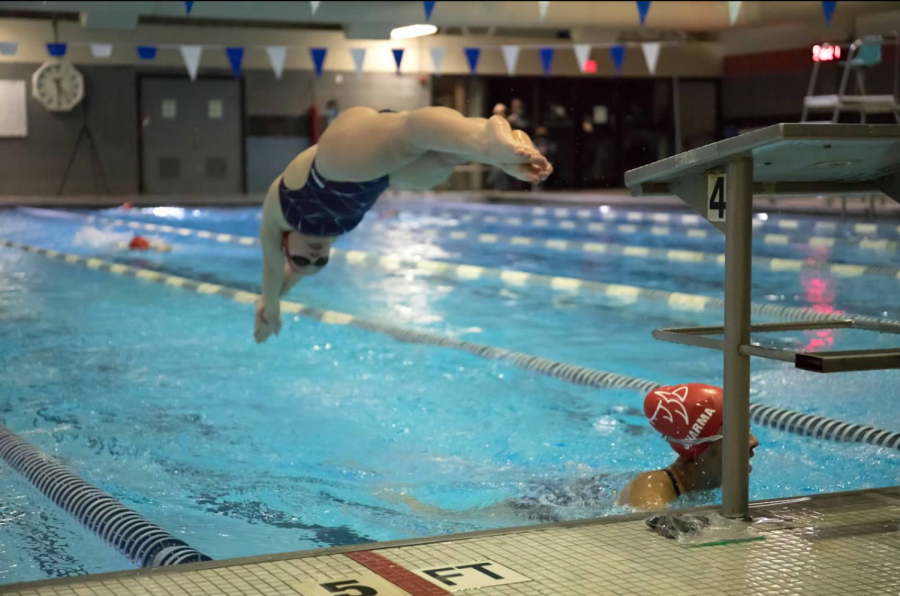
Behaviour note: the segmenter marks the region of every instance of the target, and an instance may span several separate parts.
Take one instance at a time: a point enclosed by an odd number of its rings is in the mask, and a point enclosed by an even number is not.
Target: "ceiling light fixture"
[[[391,39],[406,39],[426,36],[435,34],[438,30],[436,26],[428,24],[418,24],[395,28],[391,32]]]

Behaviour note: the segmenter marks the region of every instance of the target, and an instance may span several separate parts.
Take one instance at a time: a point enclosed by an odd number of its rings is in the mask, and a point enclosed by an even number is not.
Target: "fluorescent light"
[[[391,31],[391,39],[404,39],[420,37],[435,34],[437,31],[437,27],[429,24],[418,24],[395,28]]]

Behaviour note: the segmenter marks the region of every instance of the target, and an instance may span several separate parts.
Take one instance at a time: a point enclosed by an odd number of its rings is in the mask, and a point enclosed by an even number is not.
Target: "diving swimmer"
[[[280,298],[303,277],[317,273],[328,263],[331,247],[339,236],[354,229],[386,189],[428,190],[446,180],[457,166],[471,161],[498,167],[512,177],[538,185],[554,171],[547,160],[537,151],[526,133],[512,130],[504,117],[467,118],[454,110],[441,107],[428,107],[406,112],[377,111],[364,107],[354,107],[343,112],[325,132],[319,143],[298,155],[272,184],[264,200],[260,236],[264,260],[262,294],[257,302],[254,335],[259,344],[281,329]]]

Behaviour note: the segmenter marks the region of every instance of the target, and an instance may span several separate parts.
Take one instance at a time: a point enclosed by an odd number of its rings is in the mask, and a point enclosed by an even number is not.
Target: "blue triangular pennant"
[[[652,1],[643,0],[639,0],[636,2],[637,6],[641,25],[644,24]]]
[[[609,48],[614,64],[617,73],[621,73],[624,60],[625,52],[625,46],[621,45],[616,45]]]
[[[470,74],[475,75],[480,55],[480,48],[468,47],[464,49],[470,69]]]
[[[67,43],[46,43],[49,55],[53,57],[61,57],[65,56],[67,48]]]
[[[242,61],[244,54],[244,47],[227,47],[226,50],[227,55],[231,64],[231,68],[233,73],[236,78],[240,77],[241,73]]]
[[[317,77],[321,77],[323,68],[324,61],[327,53],[327,48],[310,48],[311,57],[314,63],[316,75]]]
[[[140,59],[145,60],[154,60],[156,56],[157,52],[157,46],[137,46],[137,53]]]
[[[436,2],[434,1],[423,1],[424,6],[425,14],[426,21],[430,21],[431,16]]]
[[[186,12],[189,15],[191,12],[194,2],[195,1],[190,1],[186,0],[184,1]]]
[[[397,71],[399,74],[404,52],[404,49],[400,48],[395,48],[397,49],[392,49],[392,51],[397,68]]]
[[[542,62],[544,74],[546,75],[550,74],[551,69],[554,56],[554,48],[548,47],[544,47],[539,50]]]
[[[834,0],[827,0],[822,2],[824,17],[825,17],[826,27],[830,27],[831,22],[835,11],[837,2]]]

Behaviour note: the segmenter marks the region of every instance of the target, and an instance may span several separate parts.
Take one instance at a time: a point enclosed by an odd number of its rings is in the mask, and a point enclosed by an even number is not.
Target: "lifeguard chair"
[[[900,124],[900,104],[897,100],[897,70],[899,62],[895,61],[894,94],[868,95],[865,90],[864,69],[882,63],[883,36],[871,35],[855,41],[850,47],[845,60],[843,72],[838,93],[829,95],[815,95],[816,84],[822,62],[840,58],[841,47],[837,45],[825,44],[816,47],[821,51],[814,56],[815,62],[811,79],[804,101],[801,122],[808,122],[809,114],[817,112],[831,112],[831,122],[837,124],[843,111],[857,112],[860,116],[861,122],[866,123],[867,114],[877,114],[892,113],[897,123]],[[846,94],[851,71],[855,73],[859,94]],[[900,60],[900,37],[894,33],[897,50],[897,60]],[[828,56],[827,60],[823,58],[817,59],[821,56]]]

